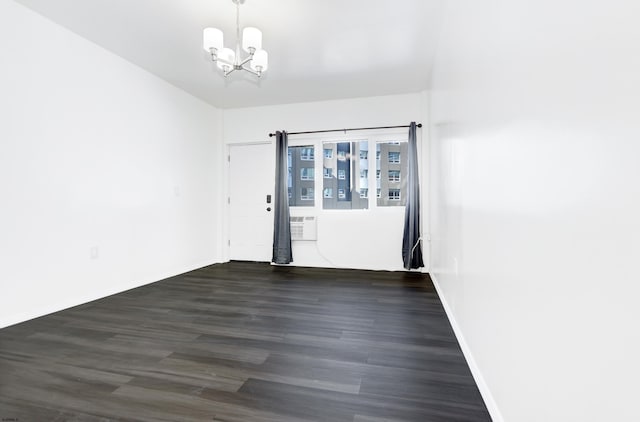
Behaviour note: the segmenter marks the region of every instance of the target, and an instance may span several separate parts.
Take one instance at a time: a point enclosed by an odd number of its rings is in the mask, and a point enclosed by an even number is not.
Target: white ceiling
[[[269,69],[259,82],[253,76],[235,73],[225,79],[208,59],[202,48],[202,30],[209,25],[223,29],[226,46],[235,47],[235,4],[230,0],[15,0],[42,15],[217,107],[227,108],[416,92],[426,88],[439,29],[442,0],[247,0],[240,10],[240,26],[257,26],[263,33],[263,47],[269,52]]]

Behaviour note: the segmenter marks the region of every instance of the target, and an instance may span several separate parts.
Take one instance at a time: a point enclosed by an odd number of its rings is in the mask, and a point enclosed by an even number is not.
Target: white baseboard
[[[459,326],[435,276],[430,274],[432,280],[458,342],[464,355],[473,377],[476,383],[490,415],[492,418],[493,422],[504,422],[502,415],[488,386],[485,381]]]

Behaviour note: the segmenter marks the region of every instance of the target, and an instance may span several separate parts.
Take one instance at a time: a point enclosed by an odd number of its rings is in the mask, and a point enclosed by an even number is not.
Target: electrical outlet
[[[99,250],[98,246],[94,246],[90,248],[90,258],[93,259],[98,259],[99,257]]]

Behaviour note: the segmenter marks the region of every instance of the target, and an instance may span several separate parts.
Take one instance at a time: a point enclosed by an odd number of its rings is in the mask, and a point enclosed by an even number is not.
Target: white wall
[[[640,42],[640,3],[628,1],[526,0],[448,1],[433,77],[431,102],[432,130],[432,270],[472,358],[496,420],[519,421],[640,421],[638,406],[640,287],[637,265],[640,260]]]
[[[270,142],[274,139],[267,135],[281,129],[291,132],[330,129],[400,125],[407,125],[412,121],[420,122],[426,115],[424,108],[426,104],[424,94],[410,94],[282,105],[224,110],[224,139],[226,144],[257,142]],[[293,241],[294,265],[303,266],[393,270],[402,270],[401,250],[404,208],[355,211],[319,210],[312,213],[318,217],[318,242]],[[309,215],[309,210],[292,208],[292,215]],[[426,171],[421,171],[423,194],[427,191]],[[290,145],[305,140],[304,136],[290,136]],[[421,152],[427,154],[422,148],[422,130],[418,129],[418,140]],[[334,140],[343,134],[329,134],[327,140]],[[428,244],[423,247],[426,262],[428,255]],[[423,210],[427,210],[427,204],[423,204]],[[273,178],[272,174],[263,176]],[[306,139],[318,139],[311,136]]]
[[[0,268],[0,326],[5,326],[219,261],[221,216],[218,183],[222,176],[221,112],[13,2],[2,0],[0,4],[0,50],[2,54],[0,69]],[[92,247],[98,256],[91,259]]]

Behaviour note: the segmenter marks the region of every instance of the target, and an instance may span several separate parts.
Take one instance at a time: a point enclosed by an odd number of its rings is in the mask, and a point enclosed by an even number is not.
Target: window
[[[314,206],[314,200],[313,189],[315,185],[314,176],[314,161],[313,157],[314,145],[306,145],[304,146],[296,146],[288,148],[288,185],[289,205],[293,206],[310,207]]]
[[[307,145],[289,147],[288,161],[289,169],[289,203],[291,207],[317,207],[321,205],[314,201],[316,196],[321,201],[323,210],[341,210],[368,209],[370,205],[377,207],[397,207],[406,205],[406,193],[408,158],[408,144],[401,134],[383,138],[376,135],[377,139],[369,140],[310,141]],[[314,151],[318,151],[321,162],[316,164]],[[316,181],[315,168],[319,168]]]
[[[314,148],[312,147],[301,147],[301,151],[300,156],[301,160],[308,161],[313,161],[314,159]]]
[[[399,201],[400,199],[400,189],[389,189],[389,200]]]
[[[314,168],[311,168],[305,167],[300,169],[300,175],[301,173],[300,179],[303,180],[314,180]]]
[[[311,187],[307,188],[303,187],[302,189],[301,187],[301,200],[313,200],[314,198],[314,188]]]
[[[369,141],[349,141],[323,142],[322,149],[334,151],[337,160],[325,165],[332,168],[331,178],[323,178],[323,189],[332,189],[331,197],[323,196],[323,209],[366,209],[370,206],[367,197],[362,197],[362,189],[368,188],[368,165],[366,160],[362,160],[358,158],[368,156]]]
[[[401,176],[407,172],[407,156],[408,146],[407,142],[393,141],[376,142],[376,153],[383,157],[388,158],[388,160],[376,160],[376,170],[378,179],[376,180],[377,186],[380,189],[377,196],[377,204],[379,207],[388,206],[404,206],[406,202],[406,177]]]

